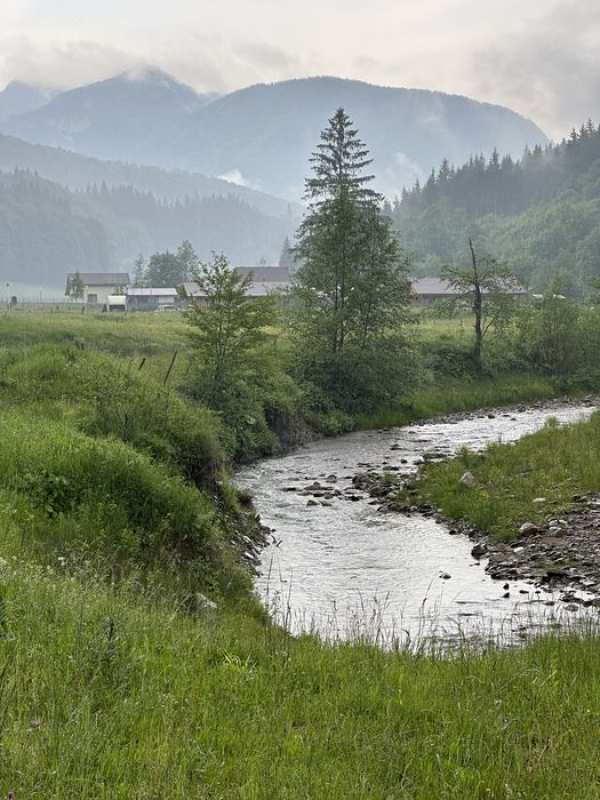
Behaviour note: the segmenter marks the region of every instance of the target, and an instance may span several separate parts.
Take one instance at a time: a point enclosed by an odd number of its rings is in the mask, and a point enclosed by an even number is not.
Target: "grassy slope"
[[[595,798],[600,780],[600,751],[596,734],[600,713],[600,643],[595,639],[572,640],[547,638],[522,651],[440,661],[382,652],[366,646],[327,647],[308,637],[295,641],[250,614],[221,601],[219,610],[194,617],[181,612],[181,594],[170,584],[169,573],[136,560],[117,585],[97,577],[103,564],[85,540],[72,550],[60,537],[72,532],[58,514],[47,518],[23,491],[50,466],[65,458],[75,487],[82,487],[80,470],[67,459],[74,442],[93,454],[95,436],[110,437],[99,445],[109,461],[132,449],[136,469],[149,488],[148,507],[143,509],[145,529],[153,530],[152,485],[155,480],[177,499],[187,492],[175,472],[185,469],[185,450],[172,433],[159,430],[160,418],[142,408],[142,421],[164,437],[144,439],[144,424],[125,427],[130,441],[123,445],[122,414],[106,417],[94,394],[85,391],[104,356],[81,357],[91,368],[84,382],[64,370],[64,349],[98,348],[118,353],[132,366],[143,353],[148,359],[148,381],[164,374],[164,365],[185,336],[179,319],[140,317],[127,321],[99,318],[15,317],[0,325],[0,339],[15,352],[3,365],[2,408],[8,443],[0,462],[5,488],[0,494],[0,625],[0,794],[66,800],[85,798],[192,798],[221,799],[314,798],[385,800],[405,798]],[[37,426],[38,437],[48,414],[67,430],[67,451],[49,445],[18,447],[20,425]],[[90,512],[128,532],[132,501],[119,497],[130,489],[119,478],[114,507],[104,510],[89,496]],[[158,446],[163,461],[165,443],[173,445],[167,467],[155,468],[149,458]],[[121,403],[132,412],[139,399],[128,377]],[[70,483],[56,494],[51,481],[50,504],[69,500]],[[98,527],[81,521],[75,533],[96,534]],[[56,342],[54,361],[38,343]],[[108,547],[105,567],[110,575],[115,553]],[[36,390],[45,367],[44,390]],[[16,474],[10,459],[25,466]],[[225,563],[221,575],[235,575]],[[110,483],[110,468],[100,471]],[[191,423],[182,410],[186,431]]]
[[[3,568],[2,587],[0,794],[16,788],[18,797],[42,797],[46,800],[189,798],[270,800],[274,798],[350,800],[516,798],[593,800],[600,784],[600,642],[596,639],[544,639],[521,651],[495,653],[450,661],[413,658],[360,646],[326,647],[307,637],[295,642],[245,616],[187,618],[163,601],[145,600],[123,589],[111,591],[89,578],[79,582],[46,570],[21,564]]]
[[[521,524],[527,521],[540,522],[550,514],[556,514],[565,509],[575,494],[600,491],[600,414],[595,414],[590,421],[559,429],[551,424],[541,431],[512,444],[493,444],[481,455],[465,452],[458,458],[447,462],[426,467],[423,480],[417,484],[420,497],[440,507],[451,517],[463,518],[498,537],[507,538],[515,536]],[[466,488],[459,480],[466,470],[473,472],[477,480],[476,488]],[[533,503],[534,499],[547,498],[545,503]]]

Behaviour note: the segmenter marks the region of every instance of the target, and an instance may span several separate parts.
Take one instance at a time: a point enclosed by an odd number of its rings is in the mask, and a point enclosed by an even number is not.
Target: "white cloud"
[[[509,105],[559,131],[588,115],[600,116],[600,60],[600,11],[597,0],[502,0],[420,0],[419,4],[408,0],[304,0],[227,0],[199,3],[193,0],[91,0],[0,0],[0,84],[14,78],[59,85],[76,85],[105,77],[140,64],[153,64],[202,90],[227,91],[257,82],[320,74],[335,74],[390,85],[437,89]]]
[[[259,188],[246,179],[238,168],[234,168],[218,176],[221,179],[236,185],[238,186],[254,188]]]

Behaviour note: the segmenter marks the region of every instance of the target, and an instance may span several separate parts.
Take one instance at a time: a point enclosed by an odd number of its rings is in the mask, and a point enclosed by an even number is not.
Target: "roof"
[[[177,289],[173,288],[154,288],[148,287],[144,288],[136,287],[131,287],[127,289],[127,296],[138,297],[174,297],[178,295]]]
[[[291,281],[289,268],[285,267],[272,266],[244,267],[234,267],[235,272],[244,278],[251,275],[252,279],[247,291],[247,295],[251,297],[258,297],[265,296],[274,291],[282,291],[289,288]],[[201,297],[206,296],[196,282],[186,282],[182,285],[186,295],[193,297]]]
[[[260,283],[284,283],[289,284],[290,280],[289,267],[273,266],[256,266],[252,267],[244,266],[239,266],[234,268],[236,272],[244,278],[251,274],[253,282]]]
[[[130,280],[128,273],[81,273],[80,271],[79,276],[85,286],[125,286],[129,284]],[[68,273],[68,279],[74,279],[77,273]]]
[[[442,297],[457,296],[465,293],[450,285],[449,282],[437,277],[428,277],[419,279],[412,279],[412,288],[414,293],[418,296],[435,296]],[[511,294],[518,295],[527,294],[527,290],[517,283],[506,285],[504,290]]]
[[[458,290],[450,286],[448,282],[438,278],[422,278],[412,280],[412,288],[414,293],[418,295],[434,295],[445,296],[462,294]]]

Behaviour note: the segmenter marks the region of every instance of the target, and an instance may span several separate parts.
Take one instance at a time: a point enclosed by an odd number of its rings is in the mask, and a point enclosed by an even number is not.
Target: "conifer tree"
[[[345,111],[340,107],[331,119],[311,160],[313,174],[306,181],[307,214],[298,232],[296,251],[301,260],[296,283],[296,328],[298,351],[305,375],[338,402],[354,405],[374,390],[374,373],[384,354],[382,340],[397,334],[409,296],[409,290],[401,252],[391,232],[389,221],[381,212],[382,197],[368,185],[374,178],[368,171],[371,161],[369,153]],[[392,371],[388,374],[389,386],[397,385]],[[389,338],[387,352],[394,350]]]

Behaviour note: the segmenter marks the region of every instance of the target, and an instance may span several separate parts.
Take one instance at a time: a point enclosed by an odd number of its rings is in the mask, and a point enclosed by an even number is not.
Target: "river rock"
[[[474,558],[478,560],[484,557],[488,553],[488,548],[486,544],[482,542],[475,545],[472,549],[471,554]]]
[[[199,592],[195,596],[195,605],[197,611],[214,611],[218,609],[218,605],[203,594]]]
[[[459,481],[460,484],[468,488],[473,488],[477,482],[475,476],[471,472],[467,471],[462,476]]]
[[[535,523],[531,522],[525,522],[519,529],[519,534],[522,536],[528,536],[534,534],[540,533],[540,528]]]

